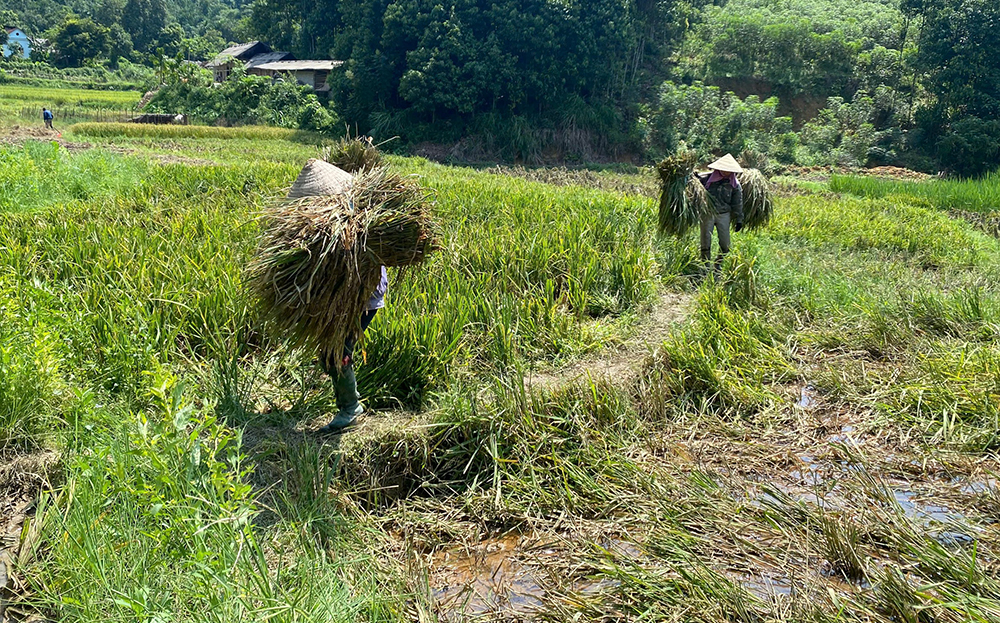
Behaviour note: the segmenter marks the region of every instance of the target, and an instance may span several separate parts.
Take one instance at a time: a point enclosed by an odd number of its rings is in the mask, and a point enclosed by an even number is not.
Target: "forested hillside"
[[[706,153],[755,149],[782,163],[863,165],[896,164],[968,175],[996,168],[1000,147],[1000,70],[990,54],[1000,46],[1000,4],[989,0],[457,0],[252,0],[16,0],[7,0],[7,19],[52,39],[51,62],[61,66],[115,64],[121,59],[150,63],[150,55],[206,60],[230,42],[260,39],[303,58],[344,59],[344,69],[331,76],[330,108],[335,118],[382,138],[400,136],[403,144],[426,142],[455,144],[458,157],[521,159],[655,159],[684,144]],[[159,72],[188,82],[191,72]]]

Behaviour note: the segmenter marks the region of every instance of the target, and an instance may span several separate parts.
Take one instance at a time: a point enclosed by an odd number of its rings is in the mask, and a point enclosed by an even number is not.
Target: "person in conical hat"
[[[706,265],[711,260],[713,231],[718,233],[719,250],[714,267],[716,274],[720,271],[724,256],[730,251],[730,226],[738,233],[742,228],[744,220],[742,188],[738,178],[743,169],[732,155],[728,153],[709,165],[711,173],[702,180],[706,188],[712,210],[700,222],[700,237],[701,259]]]
[[[354,365],[355,338],[349,337],[340,354],[340,362],[321,360],[321,365],[333,380],[337,411],[332,420],[316,432],[322,434],[336,434],[345,432],[356,425],[365,410],[358,392]],[[288,193],[289,198],[330,195],[339,195],[348,191],[354,179],[353,175],[323,160],[309,159]],[[361,334],[365,331],[380,310],[384,308],[388,284],[386,266],[381,266],[380,282],[370,296],[365,311],[359,320]]]

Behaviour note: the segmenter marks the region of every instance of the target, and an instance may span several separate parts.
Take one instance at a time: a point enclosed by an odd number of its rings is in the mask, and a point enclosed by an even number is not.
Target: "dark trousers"
[[[49,129],[54,129],[53,127],[53,123],[51,119],[44,119],[45,127]]]
[[[360,396],[357,391],[356,378],[353,367],[353,355],[356,339],[350,338],[345,343],[342,356],[341,367],[338,372],[335,361],[327,360],[323,362],[326,371],[333,379],[338,412],[353,416],[359,407]],[[361,334],[365,331],[376,315],[378,310],[368,310],[361,315],[360,322]]]

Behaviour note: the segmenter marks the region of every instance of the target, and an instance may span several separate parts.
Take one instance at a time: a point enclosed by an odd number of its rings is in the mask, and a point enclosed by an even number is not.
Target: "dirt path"
[[[552,389],[586,378],[610,380],[618,384],[625,384],[637,375],[646,356],[667,338],[673,330],[689,316],[694,298],[691,294],[665,293],[656,302],[649,313],[642,317],[633,336],[619,348],[602,350],[564,367],[552,370],[537,371],[525,377],[526,389]]]
[[[24,127],[15,125],[5,130],[0,136],[0,145],[20,146],[29,141],[55,142],[65,149],[72,151],[80,151],[93,147],[88,143],[80,143],[67,141],[62,138],[62,133],[58,130],[51,130],[40,127]]]

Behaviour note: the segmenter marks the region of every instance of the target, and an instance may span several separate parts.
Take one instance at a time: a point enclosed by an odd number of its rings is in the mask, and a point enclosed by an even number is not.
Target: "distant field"
[[[283,140],[318,145],[333,139],[314,133],[305,131],[263,126],[221,127],[190,125],[166,125],[123,123],[81,123],[68,128],[72,133],[82,136],[110,138],[114,137],[159,139],[166,140],[187,138],[202,139],[212,139]]]
[[[718,277],[704,276],[695,239],[658,238],[652,171],[476,170],[393,156],[391,166],[426,188],[442,233],[442,249],[422,268],[391,272],[388,299],[359,348],[359,386],[370,416],[342,439],[312,434],[335,410],[332,387],[313,357],[262,333],[243,285],[243,270],[254,254],[261,208],[280,200],[306,160],[323,152],[316,136],[275,129],[80,124],[67,128],[61,140],[0,145],[0,487],[0,525],[17,524],[6,542],[16,543],[17,608],[52,619],[83,622],[180,621],[395,622],[460,620],[477,612],[491,620],[835,623],[1000,620],[1000,401],[1000,241],[950,213],[952,198],[970,186],[927,183],[887,186],[841,177],[815,191],[785,186],[766,230],[739,233]]]
[[[43,106],[55,112],[55,124],[62,125],[79,121],[102,121],[123,120],[134,114],[135,107],[143,95],[135,91],[106,91],[79,89],[70,89],[12,85],[0,85],[0,124],[41,123],[41,110]]]

